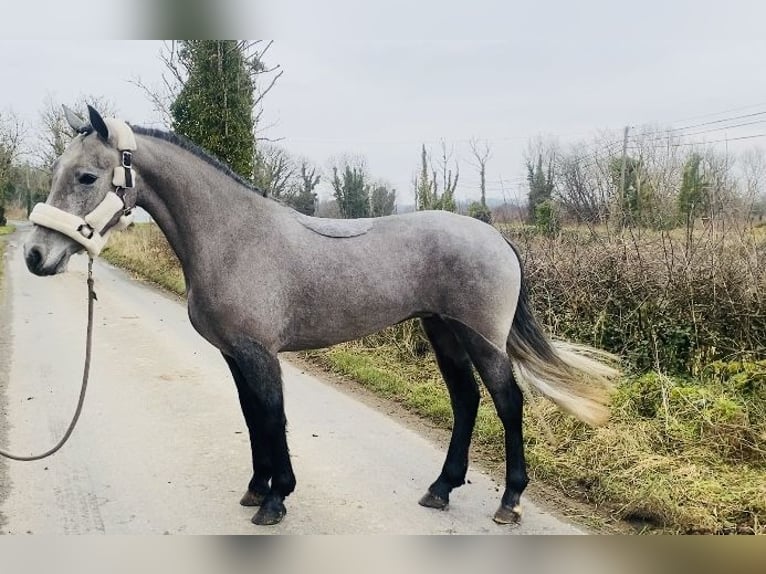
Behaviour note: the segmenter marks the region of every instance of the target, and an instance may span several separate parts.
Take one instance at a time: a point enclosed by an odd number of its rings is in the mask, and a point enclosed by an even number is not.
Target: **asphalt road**
[[[581,531],[540,510],[526,497],[524,523],[518,527],[498,526],[490,520],[503,490],[484,473],[471,469],[468,484],[453,493],[450,510],[444,512],[422,508],[416,503],[441,468],[446,444],[438,444],[300,368],[283,361],[290,448],[299,487],[287,500],[288,515],[277,527],[256,527],[249,522],[254,511],[237,505],[250,476],[247,433],[227,367],[217,351],[197,335],[189,323],[184,304],[99,261],[95,267],[97,293],[94,352],[90,386],[80,424],[64,449],[48,460],[32,463],[0,462],[0,531],[13,534],[162,534],[269,534],[462,533],[511,534],[576,533]],[[76,403],[82,368],[86,312],[85,257],[73,257],[68,273],[50,278],[35,278],[24,266],[21,244],[27,230],[22,228],[9,238],[6,259],[6,302],[0,309],[0,442],[18,454],[33,454],[49,448],[63,434]]]

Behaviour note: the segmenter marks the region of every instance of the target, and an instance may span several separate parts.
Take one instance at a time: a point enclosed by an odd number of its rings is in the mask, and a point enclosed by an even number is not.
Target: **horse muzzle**
[[[64,272],[70,257],[82,248],[78,244],[48,230],[36,228],[24,245],[24,254],[25,262],[29,271],[38,276],[49,276]]]

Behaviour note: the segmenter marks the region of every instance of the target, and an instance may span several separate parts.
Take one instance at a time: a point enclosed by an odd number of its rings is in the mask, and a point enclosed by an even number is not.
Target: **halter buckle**
[[[95,229],[91,225],[87,223],[82,223],[76,230],[83,235],[87,239],[92,239]]]

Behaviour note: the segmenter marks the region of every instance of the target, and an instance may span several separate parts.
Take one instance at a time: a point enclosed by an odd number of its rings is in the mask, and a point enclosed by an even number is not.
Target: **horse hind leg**
[[[528,483],[524,453],[522,430],[523,395],[515,379],[510,360],[506,353],[463,324],[449,319],[449,323],[465,346],[470,357],[492,398],[497,412],[504,428],[506,455],[506,485],[500,506],[493,518],[497,523],[510,524],[519,522],[521,518],[520,498]]]
[[[441,473],[419,502],[422,506],[440,509],[446,509],[449,503],[449,496],[452,490],[464,484],[468,466],[469,447],[479,404],[479,393],[470,358],[453,331],[445,321],[435,316],[421,320],[433,349],[441,372],[449,391],[454,421],[451,439],[445,461]]]

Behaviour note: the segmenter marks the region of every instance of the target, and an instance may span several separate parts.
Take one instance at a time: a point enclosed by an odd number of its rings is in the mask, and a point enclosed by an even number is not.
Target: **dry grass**
[[[2,293],[2,283],[4,271],[5,263],[4,254],[6,245],[5,240],[2,236],[6,234],[4,231],[5,227],[0,227],[0,296]]]
[[[110,236],[108,246],[102,255],[105,259],[118,266],[125,268],[140,277],[156,284],[176,294],[183,296],[185,292],[185,283],[183,273],[177,259],[158,228],[153,224],[135,224],[125,231],[120,233],[115,233]]]
[[[7,225],[5,226],[0,226],[0,294],[2,294],[2,282],[5,264],[4,256],[5,246],[5,238],[2,236],[8,235],[14,231],[15,231],[15,227],[11,225]]]
[[[13,204],[6,206],[5,215],[7,219],[12,220],[17,220],[19,221],[27,219],[26,209],[17,205]]]

